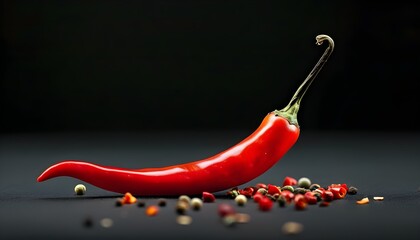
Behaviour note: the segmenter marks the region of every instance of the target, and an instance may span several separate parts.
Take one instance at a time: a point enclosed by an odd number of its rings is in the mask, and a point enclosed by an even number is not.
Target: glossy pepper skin
[[[213,192],[220,191],[249,182],[271,168],[294,144],[297,140],[299,135],[299,128],[291,124],[284,118],[272,112],[265,117],[258,129],[242,141],[234,146],[209,158],[188,163],[159,168],[153,168],[134,170],[102,166],[82,161],[64,161],[50,167],[37,178],[39,182],[59,176],[68,176],[76,178],[106,190],[121,193],[129,192],[135,195],[165,195],[172,196],[186,194],[200,194],[204,191]]]
[[[316,65],[296,92],[287,106],[281,110],[276,110],[268,114],[257,129],[249,136],[237,144],[226,150],[211,157],[193,162],[165,167],[141,169],[136,170],[102,166],[83,161],[67,160],[56,164],[48,168],[36,180],[40,182],[59,176],[67,176],[76,178],[106,190],[123,194],[128,192],[134,195],[143,196],[177,196],[185,194],[190,195],[197,195],[203,192],[217,192],[241,185],[254,179],[268,170],[281,159],[296,142],[301,132],[297,120],[297,115],[300,105],[300,101],[313,80],[327,60],[333,50],[334,44],[333,40],[327,35],[319,35],[316,37],[318,46],[327,39],[329,45]]]

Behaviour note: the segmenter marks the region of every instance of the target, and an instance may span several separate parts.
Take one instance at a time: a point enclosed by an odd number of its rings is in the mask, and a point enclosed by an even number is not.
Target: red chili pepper
[[[318,35],[316,38],[318,46],[326,40],[329,44],[322,56],[308,76],[296,92],[287,106],[281,110],[276,110],[268,114],[263,120],[258,129],[245,139],[236,145],[220,153],[208,158],[183,164],[157,168],[140,169],[136,170],[102,166],[83,161],[67,160],[51,166],[38,177],[37,181],[41,182],[51,178],[62,176],[68,176],[76,178],[109,191],[123,193],[129,192],[135,195],[178,195],[185,194],[189,195],[200,194],[204,191],[213,192],[222,191],[249,182],[267,171],[282,158],[298,139],[300,131],[297,119],[297,115],[302,97],[333,51],[334,43],[330,37],[325,35]]]

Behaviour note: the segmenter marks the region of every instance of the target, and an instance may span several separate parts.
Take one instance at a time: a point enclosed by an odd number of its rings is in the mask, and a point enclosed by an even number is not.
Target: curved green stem
[[[290,124],[298,126],[297,115],[300,105],[302,99],[307,90],[322,68],[328,59],[332,52],[334,48],[334,42],[330,36],[324,35],[318,35],[316,38],[316,44],[321,45],[326,39],[329,45],[315,66],[297,90],[288,105],[284,109],[274,111],[276,115],[282,116],[288,120]]]

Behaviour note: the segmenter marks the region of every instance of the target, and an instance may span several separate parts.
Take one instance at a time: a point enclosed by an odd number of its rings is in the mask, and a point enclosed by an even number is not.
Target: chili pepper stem
[[[316,45],[320,45],[326,40],[328,41],[329,45],[317,63],[301,85],[299,87],[286,107],[280,110],[275,110],[274,113],[279,116],[281,116],[288,120],[290,124],[294,125],[299,126],[297,118],[297,114],[299,109],[301,100],[309,87],[320,71],[328,59],[332,52],[334,48],[334,42],[330,36],[324,35],[318,35],[316,38]]]

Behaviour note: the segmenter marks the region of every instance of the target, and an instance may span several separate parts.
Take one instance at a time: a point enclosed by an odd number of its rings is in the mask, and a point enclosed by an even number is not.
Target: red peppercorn
[[[305,198],[308,204],[315,204],[317,203],[317,199],[315,195],[313,194],[315,193],[310,192],[306,192],[304,195]]]
[[[207,192],[203,192],[202,194],[202,198],[203,202],[214,202],[216,198],[215,197],[212,193]]]
[[[295,205],[295,209],[299,210],[303,210],[306,209],[308,203],[307,202],[304,196],[305,195],[300,194],[296,194],[294,198]]]
[[[260,193],[257,192],[257,193],[253,195],[254,202],[258,203],[261,199],[265,197],[265,196]]]
[[[297,180],[294,178],[287,176],[284,178],[283,185],[284,186],[293,186],[297,184]]]
[[[267,190],[268,192],[267,193],[271,195],[278,194],[282,193],[281,192],[280,188],[274,185],[268,184],[267,186]]]
[[[218,205],[218,213],[220,217],[224,217],[228,215],[233,214],[235,213],[235,209],[231,205],[224,203]]]
[[[259,183],[255,185],[255,188],[258,189],[262,188],[267,189],[267,185],[263,183]]]
[[[258,203],[259,205],[259,209],[262,211],[270,211],[273,205],[273,201],[270,199],[266,197],[262,197]]]
[[[334,198],[334,194],[329,190],[325,190],[324,192],[323,190],[322,198],[323,200],[328,202],[333,200]]]
[[[291,192],[287,190],[285,190],[281,192],[280,195],[281,196],[283,196],[287,203],[290,203],[294,197],[294,193]]]
[[[241,189],[239,191],[238,190],[239,194],[243,195],[247,197],[252,197],[252,195],[254,195],[256,191],[255,190],[253,187],[245,187],[247,188]]]

